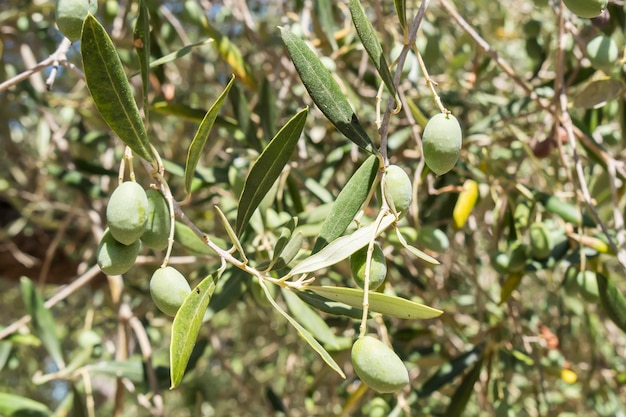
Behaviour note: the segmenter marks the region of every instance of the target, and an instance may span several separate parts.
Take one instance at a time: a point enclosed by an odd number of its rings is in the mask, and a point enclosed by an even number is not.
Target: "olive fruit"
[[[406,213],[412,200],[412,185],[411,180],[406,172],[398,166],[394,165],[387,166],[385,173],[385,180],[384,187],[387,204],[394,209],[396,213]]]
[[[73,42],[79,40],[81,36],[83,21],[88,13],[96,14],[98,4],[97,0],[57,0],[56,5],[56,22],[59,29],[63,34],[66,37]]]
[[[381,286],[387,274],[387,267],[384,254],[381,248],[378,244],[374,244],[370,268],[369,285],[369,290],[375,290]],[[350,266],[353,279],[359,287],[364,288],[365,286],[365,277],[367,253],[368,248],[367,246],[350,255]]]
[[[185,277],[177,270],[170,266],[166,267],[162,267],[155,271],[150,281],[150,293],[154,303],[160,311],[170,316],[175,316],[179,308],[183,303],[187,296],[192,291]]]
[[[450,114],[441,113],[432,117],[427,123],[422,136],[423,155],[427,166],[437,175],[443,175],[452,169],[458,160],[462,144],[462,133],[460,125],[456,117]]]
[[[356,373],[361,381],[376,391],[382,393],[388,393],[397,391],[406,386],[409,382],[409,377],[407,369],[401,359],[397,356],[395,352],[382,342],[371,336],[366,336],[357,340],[352,347],[351,354],[352,363]]]
[[[580,294],[583,298],[589,302],[595,303],[599,301],[599,291],[597,277],[595,272],[591,271],[580,271],[576,276],[576,281]]]
[[[595,17],[599,15],[607,8],[608,0],[564,0],[565,6],[572,12],[580,17],[587,18],[591,18]]]
[[[614,66],[618,59],[619,55],[619,49],[617,43],[611,37],[603,35],[597,35],[588,42],[587,47],[587,56],[593,66],[593,67],[604,70],[609,70]]]
[[[121,275],[128,271],[134,264],[137,256],[141,249],[141,241],[136,241],[129,245],[125,245],[116,240],[112,235],[108,228],[104,234],[99,244],[97,255],[97,262],[103,272],[108,275]]]
[[[546,226],[542,223],[534,223],[529,227],[530,243],[530,253],[532,258],[539,260],[543,260],[549,257],[552,251],[552,246],[551,235]]]
[[[144,232],[141,237],[142,242],[148,247],[157,250],[162,250],[167,247],[171,224],[171,218],[168,203],[160,192],[150,188],[146,193],[148,201],[148,217]]]
[[[527,246],[519,241],[515,241],[517,242],[513,242],[509,248],[508,254],[509,258],[509,272],[522,272],[525,268],[527,260]]]
[[[106,211],[106,216],[109,228],[114,238],[125,245],[129,245],[135,242],[143,235],[148,218],[148,201],[146,193],[142,187],[135,182],[124,182],[115,189],[110,198]]]

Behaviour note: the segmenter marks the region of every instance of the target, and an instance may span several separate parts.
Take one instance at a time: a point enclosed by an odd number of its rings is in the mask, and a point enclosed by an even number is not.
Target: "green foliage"
[[[389,2],[278,1],[198,2],[105,1],[85,19],[80,41],[73,44],[55,29],[55,4],[24,4],[9,0],[0,15],[11,36],[2,40],[0,99],[0,303],[6,307],[0,335],[0,415],[234,415],[353,416],[448,415],[618,415],[626,413],[624,350],[626,344],[625,249],[624,86],[620,57],[626,24],[618,3],[566,1],[564,10],[539,2]],[[124,220],[137,214],[133,195],[115,198],[120,181],[148,194],[148,223],[122,244],[107,231],[107,200]],[[351,263],[369,249],[387,273],[376,292],[353,288]],[[376,335],[384,342],[383,355],[362,355],[358,366],[351,366],[350,345],[365,343]],[[150,278],[155,270],[164,278],[152,301]],[[391,369],[398,369],[395,382],[385,379]],[[578,18],[575,13],[599,15],[593,20]],[[159,306],[175,318],[156,312]]]

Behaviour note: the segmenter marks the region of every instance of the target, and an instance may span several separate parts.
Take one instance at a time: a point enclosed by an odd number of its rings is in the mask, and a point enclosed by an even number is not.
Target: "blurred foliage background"
[[[359,385],[350,364],[349,347],[358,330],[356,319],[322,315],[341,343],[331,354],[347,373],[346,381],[331,371],[264,298],[257,282],[232,267],[221,279],[182,386],[169,392],[168,347],[171,321],[156,310],[149,297],[148,279],[163,257],[146,249],[125,278],[103,276],[93,267],[108,195],[115,186],[124,147],[101,119],[80,76],[80,45],[72,44],[56,67],[51,61],[19,82],[14,78],[55,54],[63,38],[54,25],[54,2],[2,0],[0,24],[0,92],[0,301],[4,330],[0,344],[0,393],[18,394],[46,405],[41,415],[107,415],[228,416],[428,415],[507,416],[617,416],[626,413],[626,338],[599,299],[597,284],[585,282],[580,270],[603,275],[620,290],[626,289],[624,231],[624,75],[621,61],[599,69],[588,60],[586,43],[599,33],[612,37],[623,54],[625,19],[623,2],[610,2],[608,12],[594,20],[578,18],[555,1],[431,1],[417,39],[417,46],[444,105],[461,121],[465,136],[461,159],[453,171],[439,178],[428,172],[421,157],[420,134],[427,118],[439,112],[413,52],[409,53],[399,86],[403,109],[390,120],[389,159],[412,174],[415,199],[401,227],[413,244],[442,261],[432,267],[407,254],[390,234],[381,239],[390,271],[383,291],[438,307],[446,312],[439,319],[416,321],[377,318],[372,331],[389,338],[411,371],[411,388],[397,395],[380,395]],[[353,29],[346,1],[188,1],[149,1],[152,59],[178,54],[151,71],[148,126],[151,140],[163,158],[175,198],[183,199],[183,163],[197,124],[233,74],[238,77],[220,114],[194,181],[194,196],[184,213],[218,242],[229,240],[213,208],[216,204],[233,220],[245,176],[251,163],[276,132],[298,110],[310,105],[307,126],[284,177],[263,204],[243,242],[255,265],[267,261],[284,225],[295,215],[309,250],[331,203],[366,156],[333,128],[311,101],[285,51],[277,26],[286,26],[310,43],[336,78],[372,137],[376,139],[377,95],[381,82]],[[138,98],[142,87],[132,33],[137,13],[137,1],[100,1],[97,16],[112,37]],[[65,290],[69,292],[49,309],[68,367],[60,372],[37,328],[19,321],[26,313],[24,276],[30,277],[45,300]],[[363,2],[390,63],[399,53],[405,39],[393,1]],[[219,257],[178,238],[172,261],[194,284],[220,266]],[[530,250],[530,224],[539,223],[550,236],[550,255],[536,260]],[[348,264],[344,262],[316,275],[320,283],[352,286]],[[410,0],[405,3],[410,24],[420,4]],[[138,169],[138,181],[148,185],[150,176]]]

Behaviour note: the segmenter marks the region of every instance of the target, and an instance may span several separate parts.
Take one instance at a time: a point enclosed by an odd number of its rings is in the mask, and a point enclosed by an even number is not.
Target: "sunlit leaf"
[[[281,308],[272,297],[265,283],[260,282],[262,288],[268,300],[276,310],[288,320],[293,327],[297,330],[299,335],[316,351],[329,366],[343,378],[347,378],[342,370],[332,357],[306,329],[292,317]]]
[[[35,334],[37,335],[55,363],[59,370],[65,367],[60,341],[56,332],[56,323],[51,313],[44,305],[43,299],[34,286],[31,280],[26,277],[21,277],[20,282],[21,290],[27,312],[31,317]]]
[[[575,225],[582,223],[583,226],[588,227],[596,227],[596,222],[586,214],[580,212],[579,208],[575,205],[564,201],[552,195],[535,191],[534,194],[535,198],[543,205],[546,210],[561,217],[562,219]]]
[[[575,107],[584,109],[599,108],[605,105],[609,102],[617,98],[624,91],[624,85],[621,81],[608,77],[596,80],[595,80],[586,85],[574,98],[573,105]]]
[[[87,365],[84,369],[92,374],[108,376],[112,378],[126,378],[135,383],[139,383],[143,382],[145,378],[144,365],[139,358],[135,358],[122,361],[102,361]]]
[[[185,192],[189,195],[191,192],[191,186],[195,173],[196,167],[201,156],[218,113],[223,104],[226,97],[234,81],[234,77],[232,77],[228,84],[212,106],[207,112],[199,126],[189,148],[186,161],[185,174]]]
[[[363,317],[363,311],[359,308],[350,306],[350,305],[327,298],[310,291],[298,291],[296,294],[305,302],[315,308],[326,313],[339,316],[344,316],[359,320]]]
[[[205,39],[205,40],[185,46],[178,50],[169,54],[165,55],[160,58],[153,61],[149,64],[150,68],[154,68],[176,60],[183,57],[198,48],[204,46],[213,42],[213,39]]]
[[[379,40],[369,18],[367,17],[359,0],[349,0],[349,7],[353,22],[359,37],[366,51],[388,90],[394,97],[397,94],[391,74]]]
[[[212,275],[210,275],[194,288],[185,300],[175,316],[172,326],[172,334],[170,348],[171,390],[179,385],[182,379],[194,346],[206,311],[212,295],[215,289],[215,283]]]
[[[405,319],[428,319],[437,317],[441,315],[443,311],[421,304],[402,298],[381,293],[369,291],[369,306],[370,310],[384,315]],[[359,289],[329,286],[310,286],[306,289],[323,296],[329,299],[338,301],[357,308],[361,308],[363,304],[363,290]]]
[[[334,203],[330,213],[322,225],[320,233],[314,245],[313,253],[317,252],[328,244],[342,235],[358,213],[375,183],[380,166],[380,162],[377,156],[371,155],[357,170],[346,184],[338,195]]]
[[[237,233],[241,236],[254,212],[280,175],[284,167],[291,157],[305,124],[308,109],[303,109],[289,120],[274,137],[254,163],[248,174],[239,202],[236,224]]]
[[[0,392],[0,415],[7,417],[20,417],[24,416],[33,417],[48,417],[52,415],[51,410],[44,404],[26,397],[13,394]]]
[[[395,216],[391,214],[384,216],[379,226],[375,223],[362,227],[349,235],[340,237],[329,244],[320,251],[306,258],[299,263],[287,274],[291,276],[312,272],[335,264],[347,258],[355,252],[367,245],[372,238],[379,235],[396,221]]]
[[[88,15],[84,20],[81,42],[81,51],[86,83],[96,106],[103,118],[120,139],[140,157],[150,162],[154,161],[147,133],[132,93],[132,91],[116,49],[104,28],[92,15]]]
[[[281,28],[281,35],[284,43],[302,81],[314,102],[333,125],[350,140],[362,148],[370,152],[376,152],[372,141],[361,124],[337,83],[332,76],[329,70],[325,67],[317,56],[307,45],[304,41],[287,29]]]

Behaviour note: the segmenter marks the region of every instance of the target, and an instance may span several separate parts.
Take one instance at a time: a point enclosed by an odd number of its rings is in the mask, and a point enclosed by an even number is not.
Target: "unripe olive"
[[[95,15],[96,14],[98,5],[97,0],[57,0],[56,5],[56,23],[62,34],[73,42],[79,40],[81,36],[83,22],[88,13]]]
[[[422,136],[423,156],[428,167],[437,175],[443,175],[452,169],[458,160],[462,144],[462,133],[460,125],[456,117],[450,114],[445,114],[441,113],[432,117],[427,123]]]
[[[382,393],[388,393],[397,391],[406,386],[409,382],[409,377],[407,369],[401,359],[397,356],[395,352],[382,342],[370,336],[366,336],[357,340],[352,347],[351,355],[352,363],[357,374],[361,381],[376,391]]]
[[[104,234],[100,242],[97,253],[97,262],[103,272],[108,275],[120,275],[125,273],[133,266],[138,255],[141,249],[141,241],[136,241],[129,245],[125,245],[117,241],[111,234],[108,228]]]
[[[406,213],[412,200],[412,185],[411,180],[406,172],[398,166],[394,165],[391,165],[387,167],[385,174],[385,182],[384,187],[387,204],[391,207],[394,208],[397,213]]]
[[[492,265],[497,272],[503,275],[507,274],[509,271],[510,259],[508,254],[504,252],[497,252],[492,258]]]
[[[160,192],[150,188],[146,193],[148,201],[148,217],[144,232],[141,237],[142,242],[148,247],[157,250],[162,250],[167,247],[171,224],[171,219],[168,205],[166,200]]]
[[[150,293],[154,303],[160,311],[170,316],[175,316],[179,308],[183,303],[187,296],[191,291],[189,284],[183,275],[177,270],[170,266],[164,268],[160,268],[154,272],[150,281]]]
[[[129,245],[135,242],[143,235],[148,218],[148,201],[146,193],[142,187],[135,182],[124,182],[115,189],[111,196],[107,206],[106,215],[110,231],[114,238],[125,245]]]
[[[586,300],[590,302],[595,303],[599,301],[599,291],[596,273],[592,271],[582,271],[577,274],[576,279],[580,295]]]
[[[527,246],[518,241],[511,244],[508,252],[509,258],[509,272],[520,272],[524,270],[526,265],[527,259]]]
[[[565,6],[572,12],[580,17],[587,18],[592,18],[597,16],[601,14],[605,10],[607,6],[608,0],[564,0]]]
[[[530,226],[529,232],[530,238],[530,253],[532,258],[539,260],[543,260],[549,257],[552,251],[552,247],[553,247],[550,233],[546,226],[542,223],[535,223]]]
[[[587,45],[587,57],[595,68],[606,70],[610,70],[614,66],[618,59],[619,55],[619,49],[617,43],[611,37],[604,35],[598,35],[591,39]]]
[[[371,263],[369,281],[369,290],[375,290],[380,287],[384,281],[387,274],[387,267],[384,254],[381,248],[378,244],[374,244]],[[366,259],[368,247],[367,246],[350,255],[350,265],[353,279],[359,287],[364,288],[365,284]]]

